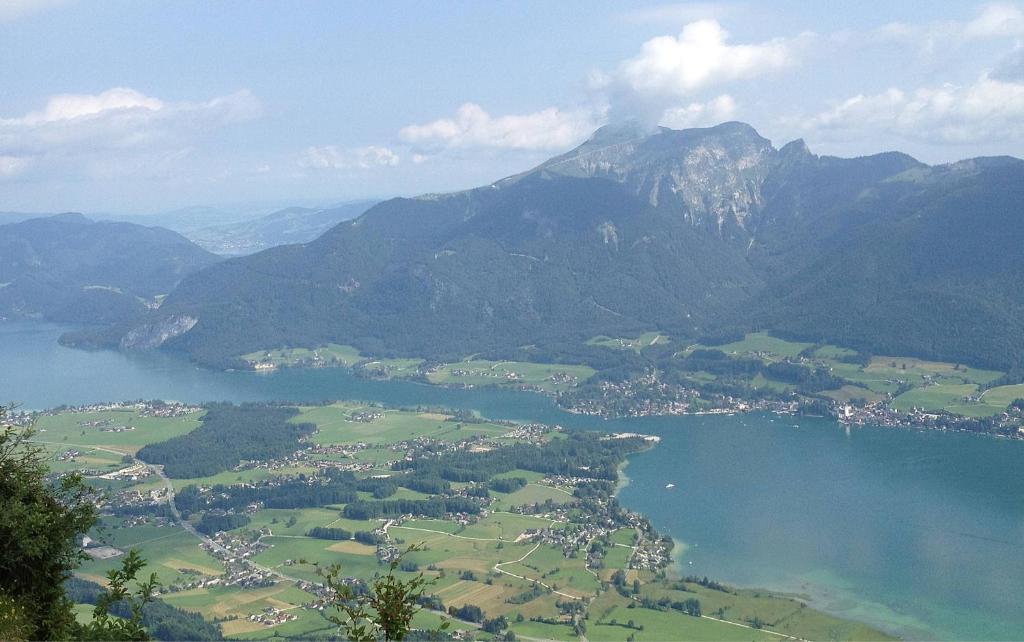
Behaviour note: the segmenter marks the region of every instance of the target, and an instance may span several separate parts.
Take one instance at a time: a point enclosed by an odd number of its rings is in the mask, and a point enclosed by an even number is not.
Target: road
[[[183,529],[222,554],[232,555],[231,551],[225,548],[210,538],[196,530],[188,521],[183,519],[175,503],[175,493],[173,483],[165,474],[162,466],[153,465],[136,458],[137,461],[145,465],[162,479],[167,490],[167,497],[170,509],[175,518]],[[263,566],[245,558],[242,562],[257,570],[275,575],[286,581],[295,583],[301,581],[297,578],[289,576],[275,568]]]
[[[167,491],[167,498],[170,509],[175,519],[184,530],[208,545],[213,549],[225,555],[233,555],[230,551],[197,530],[188,521],[183,519],[175,503],[175,491],[172,480],[166,476],[162,466],[150,464],[134,456],[135,461],[145,466],[162,480]],[[131,454],[115,449],[89,444],[81,444],[65,442],[56,442],[33,439],[32,442],[51,445],[56,445],[97,450],[122,456]],[[257,570],[275,575],[286,581],[298,583],[299,579],[287,575],[275,568],[262,566],[250,560],[243,560],[244,563]]]

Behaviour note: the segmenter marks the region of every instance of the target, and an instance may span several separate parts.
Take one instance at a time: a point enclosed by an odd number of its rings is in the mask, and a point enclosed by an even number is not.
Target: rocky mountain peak
[[[533,171],[545,175],[610,179],[623,184],[654,207],[673,210],[695,227],[705,228],[724,237],[746,237],[747,222],[761,204],[760,187],[777,152],[768,140],[762,137],[748,124],[737,122],[728,122],[713,127],[676,130],[662,127],[649,131],[634,123],[608,125],[597,130],[591,138],[572,151],[548,161]]]
[[[787,158],[812,157],[813,155],[806,143],[802,138],[800,138],[789,142],[779,149],[779,156],[782,158]]]

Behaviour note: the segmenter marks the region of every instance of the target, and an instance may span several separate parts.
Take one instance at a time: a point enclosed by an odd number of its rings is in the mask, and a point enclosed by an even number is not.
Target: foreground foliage
[[[0,431],[0,552],[0,639],[65,639],[75,634],[75,622],[71,603],[64,594],[63,582],[83,557],[77,539],[96,522],[93,506],[88,500],[90,492],[79,474],[68,474],[53,483],[47,479],[47,468],[41,448],[29,442],[34,431],[7,426]],[[0,407],[0,424],[4,419],[8,409]]]
[[[321,575],[334,597],[332,606],[345,617],[332,615],[328,618],[338,626],[348,640],[355,642],[375,642],[380,639],[402,641],[411,631],[412,621],[416,614],[424,608],[420,601],[427,589],[435,580],[427,580],[421,572],[409,580],[403,580],[394,574],[401,566],[402,555],[420,550],[418,546],[412,545],[391,560],[386,574],[375,577],[364,590],[357,591],[341,574],[342,570],[340,564],[334,564],[321,571]],[[450,622],[446,620],[441,623],[437,632],[448,628]]]

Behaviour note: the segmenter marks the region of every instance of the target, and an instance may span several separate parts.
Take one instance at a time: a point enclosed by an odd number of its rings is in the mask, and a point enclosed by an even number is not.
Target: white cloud
[[[67,0],[0,0],[0,23],[11,22],[30,15],[36,13],[65,4]]]
[[[246,90],[202,102],[167,102],[129,88],[113,88],[97,94],[62,94],[51,97],[41,110],[10,118],[0,118],[0,156],[22,159],[21,169],[30,164],[34,169],[59,168],[65,172],[88,173],[92,170],[105,174],[113,167],[129,172],[142,168],[139,162],[145,158],[159,158],[162,163],[179,156],[195,141],[211,130],[257,117],[261,110],[259,102]]]
[[[897,42],[915,47],[928,56],[949,51],[972,41],[1024,36],[1024,11],[1018,5],[1003,3],[993,3],[981,6],[973,19],[966,21],[949,20],[922,24],[895,22],[886,24],[871,32],[858,35],[849,33],[838,34],[840,38],[852,38],[859,42]]]
[[[677,106],[680,101],[712,86],[760,77],[794,65],[802,47],[813,35],[805,34],[792,39],[778,38],[755,44],[729,44],[729,35],[716,20],[701,20],[686,25],[679,36],[662,36],[651,39],[643,44],[638,55],[622,62],[613,73],[592,75],[592,87],[608,91],[614,119],[637,118],[643,121],[656,121],[668,108]]]
[[[306,149],[303,154],[301,164],[305,167],[316,169],[348,170],[353,169],[369,169],[377,167],[392,167],[399,164],[400,158],[398,154],[386,147],[372,145],[363,147],[349,148],[341,148],[331,145],[324,146],[313,146]]]
[[[429,123],[404,127],[399,132],[400,139],[411,146],[419,153],[436,153],[445,149],[456,148],[532,150],[554,150],[563,149],[581,141],[596,128],[598,115],[588,111],[565,111],[552,107],[534,113],[492,116],[476,103],[466,103],[458,108],[454,117],[439,119]]]
[[[734,119],[737,111],[737,104],[734,98],[727,94],[723,94],[707,102],[693,102],[685,106],[673,107],[666,110],[660,119],[659,124],[674,129],[713,125]]]
[[[158,99],[146,96],[135,90],[126,88],[113,88],[97,95],[63,94],[51,97],[42,111],[30,113],[20,118],[8,122],[35,125],[90,116],[117,110],[142,109],[152,112],[159,111],[165,107],[164,103]]]
[[[868,136],[877,137],[894,136],[919,142],[957,144],[1015,140],[1024,140],[1024,83],[999,80],[985,74],[973,83],[965,85],[946,84],[936,87],[924,87],[908,92],[893,87],[879,94],[854,96],[830,109],[804,121],[801,128],[826,139],[849,140]]]
[[[1024,35],[1024,12],[1017,5],[997,3],[985,6],[976,17],[964,26],[963,33],[967,38],[990,38],[1019,36]]]

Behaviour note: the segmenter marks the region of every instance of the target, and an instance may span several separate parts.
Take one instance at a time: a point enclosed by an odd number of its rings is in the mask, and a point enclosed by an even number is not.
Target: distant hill
[[[78,214],[60,214],[0,226],[0,318],[35,318],[84,323],[111,323],[137,317],[157,305],[159,297],[171,291],[182,278],[219,260],[216,256],[200,248],[178,234],[165,229],[118,222],[96,222]]]
[[[593,336],[656,329],[684,339],[757,328],[814,340],[830,340],[867,350],[958,360],[1006,369],[1024,362],[1024,287],[1024,162],[1013,159],[979,159],[932,168],[895,151],[851,160],[815,155],[799,140],[777,149],[748,125],[733,122],[703,129],[643,131],[635,127],[604,127],[583,145],[522,174],[466,192],[385,201],[306,244],[279,247],[224,262],[184,279],[160,308],[106,334],[105,343],[127,347],[163,344],[207,363],[228,364],[235,355],[281,345],[353,344],[369,353],[448,357],[486,351],[553,357]]]
[[[347,221],[355,218],[374,205],[376,201],[363,200],[344,203],[325,209],[290,207],[257,218],[182,231],[188,238],[209,251],[224,255],[243,255],[280,245],[309,242],[340,222]]]
[[[35,218],[45,217],[54,215],[52,214],[44,214],[20,212],[2,211],[4,212],[0,212],[0,225],[15,223]]]

